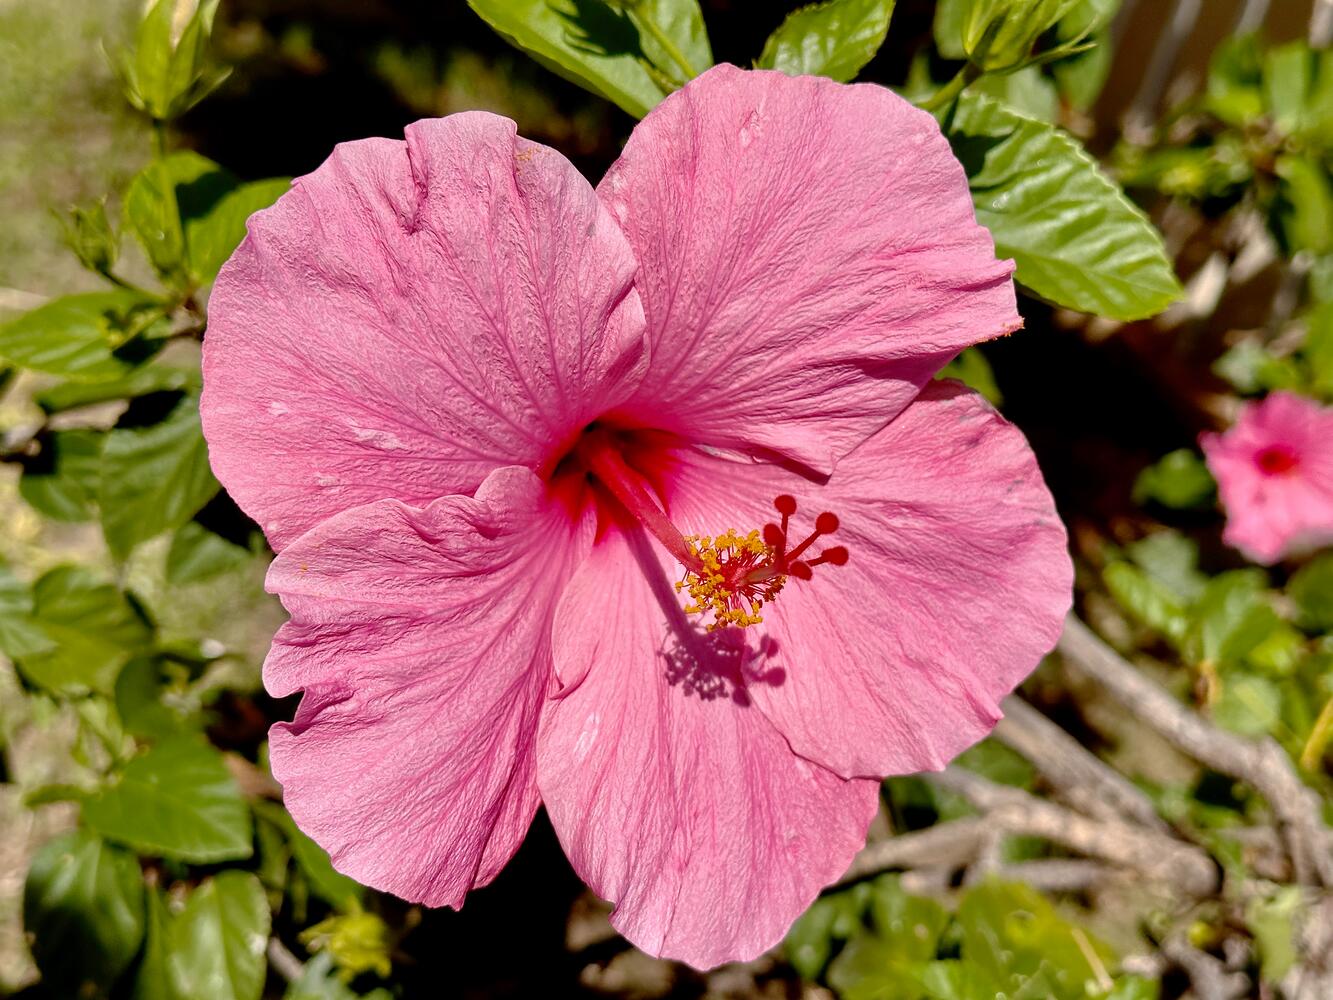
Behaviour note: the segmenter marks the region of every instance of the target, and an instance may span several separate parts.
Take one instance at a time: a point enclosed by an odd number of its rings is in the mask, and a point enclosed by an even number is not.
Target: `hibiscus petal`
[[[494,472],[473,498],[449,496],[419,510],[389,499],[358,507],[325,521],[288,547],[273,564],[267,585],[282,597],[293,619],[279,631],[264,668],[265,685],[275,697],[306,691],[293,722],[274,725],[269,738],[273,773],[283,786],[285,803],[300,827],[329,852],[336,868],[366,884],[425,904],[459,906],[468,890],[492,880],[520,844],[538,804],[533,753],[541,705],[550,683],[550,625],[559,587],[589,544],[589,531],[571,525],[567,512],[546,502],[540,482],[527,470],[511,468]]]
[[[633,390],[643,362],[642,310],[631,283],[635,264],[625,238],[577,170],[555,150],[517,138],[509,120],[476,111],[410,125],[404,141],[373,139],[344,144],[273,207],[252,217],[247,238],[222,270],[210,298],[202,413],[214,471],[278,549],[329,515],[372,500],[392,498],[419,505],[449,493],[471,493],[492,469],[512,464],[536,468],[580,427]]]
[[[933,771],[989,733],[1002,714],[997,704],[1033,669],[1058,638],[1072,595],[1072,570],[1064,529],[1024,436],[977,396],[956,383],[934,383],[890,424],[843,458],[825,486],[777,466],[735,462],[693,451],[681,452],[671,498],[672,517],[685,531],[713,535],[728,528],[749,529],[776,518],[772,500],[783,493],[799,500],[789,531],[795,544],[806,536],[819,512],[832,511],[841,521],[835,534],[814,544],[806,559],[832,544],[848,547],[848,564],[818,566],[810,582],[789,578],[781,594],[761,611],[765,622],[746,630],[762,633],[773,651],[766,670],[781,674],[783,682],[750,684],[749,694],[800,754],[846,777]]]
[[[676,572],[637,534],[603,539],[570,583],[555,616],[553,650],[561,678],[581,678],[545,709],[539,742],[538,781],[549,816],[576,871],[597,894],[616,903],[611,923],[640,949],[702,968],[753,957],[776,943],[823,886],[841,876],[863,841],[878,800],[878,781],[845,781],[797,756],[734,680],[739,658],[752,655],[728,633],[704,637],[683,619],[667,574]]]
[[[636,285],[643,300],[651,341],[651,367],[628,414],[650,411],[654,422],[713,445],[773,449],[822,473],[906,405],[934,372],[965,347],[1018,329],[1010,262],[997,262],[989,233],[976,223],[966,176],[933,118],[884,88],[718,65],[667,98],[636,127],[623,153],[597,189],[630,239],[641,266]]]

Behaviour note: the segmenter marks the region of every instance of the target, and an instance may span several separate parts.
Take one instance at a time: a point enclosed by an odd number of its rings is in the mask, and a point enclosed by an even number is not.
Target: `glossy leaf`
[[[993,232],[998,256],[1015,259],[1017,280],[1040,296],[1059,305],[1126,321],[1156,314],[1180,296],[1180,289],[1158,232],[1072,137],[1049,125],[1018,115],[989,98],[964,94],[949,125],[950,142],[969,174],[978,220]]]
[[[683,70],[635,21],[629,10],[598,0],[468,0],[473,10],[507,41],[524,50],[549,69],[610,100],[635,118],[643,116],[683,79]],[[698,0],[643,0],[636,7],[663,31],[696,74],[712,65],[712,57]]]
[[[826,0],[792,12],[768,38],[757,63],[760,68],[777,69],[792,75],[820,75],[842,82],[851,81],[874,56],[884,42],[896,0]]]
[[[173,981],[180,996],[229,1000],[259,1000],[263,990],[266,967],[265,955],[271,920],[268,904],[261,884],[252,873],[229,869],[205,881],[195,890],[172,925],[169,961]]]
[[[22,657],[17,664],[28,679],[56,694],[77,694],[92,691],[110,695],[120,667],[136,652],[146,649],[153,639],[153,629],[140,608],[116,587],[99,580],[85,568],[64,565],[51,570],[36,581],[32,588],[33,604],[32,619],[51,643],[45,651]]]
[[[39,438],[40,450],[38,454],[23,461],[19,489],[20,496],[38,512],[54,520],[77,522],[93,519],[97,516],[96,500],[100,477],[101,457],[105,433],[97,430],[72,429],[54,431]]]
[[[24,887],[24,924],[46,991],[54,997],[103,997],[138,952],[144,933],[144,906],[142,877],[135,857],[104,842],[88,831],[77,831],[60,836],[44,845],[33,858]]]
[[[124,558],[138,543],[185,524],[220,488],[210,469],[195,397],[185,397],[163,423],[145,428],[115,429],[108,434],[102,457],[99,503],[103,528],[108,546],[117,558]]]
[[[241,793],[218,752],[195,737],[186,736],[162,741],[125,765],[116,781],[84,805],[83,822],[107,838],[132,846],[143,853],[198,863],[207,863],[249,857],[252,852],[250,815]]]
[[[148,346],[128,344],[151,317],[155,306],[152,300],[134,292],[119,290],[73,295],[57,299],[0,326],[0,357],[20,367],[82,380],[105,380],[123,376],[143,361]]]
[[[47,413],[55,413],[120,399],[133,398],[155,392],[176,391],[199,388],[200,380],[199,370],[152,363],[136,369],[120,378],[101,382],[65,382],[37,392],[33,400]]]
[[[33,617],[33,598],[29,587],[13,576],[6,566],[0,565],[0,653],[14,660],[52,650],[55,644]]]
[[[188,214],[184,226],[190,273],[197,282],[211,282],[220,268],[246,235],[246,220],[251,214],[269,206],[290,188],[290,179],[274,178],[240,185],[210,205],[200,205],[196,214]],[[186,201],[185,206],[188,213],[194,208]]]

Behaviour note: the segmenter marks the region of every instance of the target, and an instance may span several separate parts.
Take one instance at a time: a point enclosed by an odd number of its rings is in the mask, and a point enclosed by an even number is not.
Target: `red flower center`
[[[1255,461],[1261,471],[1267,475],[1274,476],[1288,474],[1299,464],[1299,457],[1295,450],[1288,445],[1278,444],[1265,447],[1256,454]]]
[[[817,566],[844,566],[850,557],[846,545],[826,547],[811,558],[805,554],[817,540],[838,530],[839,518],[827,511],[816,516],[812,532],[793,546],[788,528],[799,507],[795,498],[783,493],[772,502],[781,519],[744,532],[729,528],[714,536],[686,535],[669,519],[648,485],[648,478],[625,459],[626,436],[595,427],[586,431],[560,465],[572,472],[580,472],[608,492],[616,507],[656,537],[685,570],[682,579],[675,584],[676,591],[689,594],[685,612],[712,616],[707,630],[754,625],[763,620],[759,610],[778,596],[789,577],[810,581]]]

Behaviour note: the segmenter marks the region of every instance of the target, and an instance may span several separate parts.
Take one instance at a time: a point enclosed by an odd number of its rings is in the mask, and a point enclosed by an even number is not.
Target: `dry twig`
[[[1217,887],[1217,867],[1203,850],[1154,831],[1146,830],[1117,819],[1092,819],[1013,787],[1000,785],[954,765],[937,774],[928,776],[930,781],[958,794],[987,814],[987,823],[1000,825],[1011,834],[1037,836],[1082,854],[1135,870],[1153,879],[1174,884],[1184,892],[1198,896],[1210,895]]]
[[[1321,818],[1319,802],[1313,791],[1301,781],[1286,754],[1273,739],[1251,740],[1222,730],[1197,715],[1123,659],[1076,617],[1070,614],[1058,646],[1070,668],[1100,685],[1126,708],[1184,752],[1217,771],[1247,783],[1267,799],[1281,831],[1297,882],[1333,888],[1333,858],[1328,849],[1328,831]]]
[[[1006,716],[997,726],[994,735],[1033,764],[1045,779],[1073,806],[1086,814],[1108,819],[1131,819],[1148,828],[1165,833],[1168,829],[1149,798],[1135,785],[1085,748],[1064,730],[1022,699],[1012,695],[1001,704]]]

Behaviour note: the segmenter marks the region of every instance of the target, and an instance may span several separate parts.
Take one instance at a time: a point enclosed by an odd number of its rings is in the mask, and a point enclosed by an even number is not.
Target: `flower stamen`
[[[846,546],[838,545],[823,550],[809,560],[800,558],[820,538],[838,531],[840,518],[828,511],[817,515],[812,533],[793,548],[788,547],[789,522],[799,509],[795,498],[784,493],[773,500],[781,521],[742,533],[731,528],[716,536],[683,535],[668,518],[635,471],[629,467],[606,431],[587,431],[576,452],[588,473],[610,492],[622,508],[652,534],[682,566],[685,573],[674,589],[688,594],[689,602],[684,609],[689,614],[712,615],[706,626],[708,632],[730,627],[742,628],[762,622],[761,609],[780,594],[789,576],[802,580],[811,580],[815,566],[844,566],[850,557]]]

